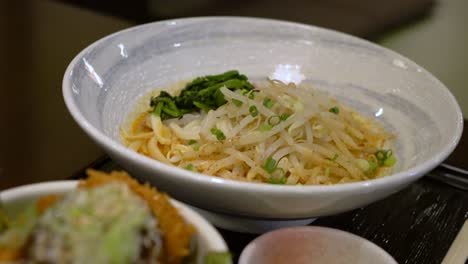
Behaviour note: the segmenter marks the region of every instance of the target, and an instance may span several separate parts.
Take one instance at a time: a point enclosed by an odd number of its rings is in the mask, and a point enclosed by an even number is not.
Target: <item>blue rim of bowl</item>
[[[463,129],[463,117],[459,106],[455,98],[446,86],[425,69],[409,59],[393,51],[363,39],[345,33],[306,24],[272,19],[249,17],[225,16],[208,16],[204,17],[186,18],[165,20],[144,24],[119,31],[102,38],[93,43],[81,51],[70,63],[65,72],[62,84],[62,90],[65,103],[74,120],[91,138],[115,152],[119,153],[134,161],[155,171],[172,174],[171,176],[191,181],[195,181],[199,184],[214,185],[220,188],[228,188],[241,189],[247,191],[251,190],[265,192],[273,192],[304,194],[312,192],[323,193],[350,191],[358,190],[364,188],[377,188],[382,187],[391,182],[397,183],[404,179],[410,179],[407,181],[414,181],[437,166],[451,154],[460,140]],[[86,53],[101,43],[119,34],[125,33],[147,27],[160,26],[166,26],[172,23],[203,22],[221,20],[236,20],[269,22],[284,25],[294,26],[306,30],[316,30],[339,36],[356,42],[360,42],[372,48],[380,50],[395,57],[411,63],[419,67],[423,73],[433,82],[443,88],[449,97],[457,114],[456,118],[457,123],[449,144],[443,147],[441,151],[430,159],[409,169],[377,179],[348,183],[343,183],[332,185],[307,185],[297,186],[244,182],[232,180],[196,173],[171,165],[167,165],[133,151],[116,142],[89,123],[78,108],[73,99],[71,86],[68,81],[74,67],[82,57]]]

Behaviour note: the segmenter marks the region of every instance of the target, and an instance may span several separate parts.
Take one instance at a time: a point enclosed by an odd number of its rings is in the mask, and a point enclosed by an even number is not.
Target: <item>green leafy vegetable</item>
[[[336,114],[339,114],[340,111],[338,107],[336,106],[331,108],[330,107],[329,112]]]
[[[256,117],[258,114],[258,110],[256,106],[254,105],[253,105],[249,107],[249,111],[252,117]]]
[[[237,71],[233,70],[217,75],[210,75],[196,78],[192,82],[188,83],[178,96],[172,96],[163,90],[158,96],[151,98],[150,105],[152,108],[151,112],[165,120],[173,118],[179,118],[188,113],[197,112],[201,110],[207,111],[216,109],[226,103],[226,101],[220,89],[221,87],[225,87],[233,91],[235,90],[250,91],[254,88],[245,75],[241,74]]]
[[[231,264],[232,262],[232,257],[231,253],[227,252],[210,252],[206,254],[204,260],[204,264]]]
[[[264,167],[265,171],[271,174],[272,173],[275,171],[276,167],[276,160],[271,157],[269,157],[266,161]]]
[[[193,104],[200,109],[205,111],[206,112],[210,111],[212,109],[209,106],[200,102],[194,101]]]
[[[330,167],[326,167],[325,172],[325,176],[328,177],[330,176]]]
[[[197,140],[191,139],[188,141],[188,145],[192,145],[198,143]]]
[[[270,98],[266,97],[265,99],[264,97],[263,104],[265,107],[270,109],[271,108],[272,108],[274,103],[273,102]]]
[[[213,135],[216,136],[217,139],[221,141],[222,140],[226,139],[225,135],[224,135],[223,131],[220,131],[222,130],[215,128],[213,128],[210,130]]]

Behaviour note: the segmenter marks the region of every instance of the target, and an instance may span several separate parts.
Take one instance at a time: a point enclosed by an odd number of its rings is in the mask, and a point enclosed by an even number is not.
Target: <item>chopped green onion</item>
[[[331,160],[334,161],[336,161],[339,156],[339,155],[335,153]]]
[[[210,252],[206,254],[204,258],[204,264],[231,264],[232,262],[232,257],[230,253],[228,252]]]
[[[376,155],[377,160],[385,160],[386,155],[386,151],[384,150],[377,150],[379,151],[375,152],[375,157]]]
[[[280,115],[280,119],[281,121],[285,121],[289,116],[289,114],[288,113],[284,113]]]
[[[255,92],[258,92],[258,90],[251,90],[248,96],[249,99],[253,100],[255,97]]]
[[[210,130],[213,135],[216,136],[217,139],[221,141],[222,140],[226,139],[225,135],[224,134],[221,130],[216,128],[213,128]]]
[[[325,176],[328,177],[330,176],[330,167],[326,167],[325,172]]]
[[[255,94],[254,93],[259,91],[257,90],[253,90],[243,89],[241,92],[241,94],[245,96],[247,95],[249,99],[253,99],[252,100],[255,98]]]
[[[275,171],[276,167],[276,160],[271,157],[269,157],[266,161],[264,167],[265,171],[271,174],[272,173]]]
[[[287,178],[285,176],[285,172],[283,168],[276,167],[274,170],[274,172],[278,171],[279,172],[279,176],[273,175],[270,178],[268,182],[272,184],[285,184],[287,182]]]
[[[268,109],[272,108],[273,104],[273,102],[270,98],[266,97],[263,101],[263,105],[267,108],[270,108]]]
[[[253,105],[249,107],[249,111],[252,117],[256,117],[258,114],[258,110],[256,106],[254,105]]]
[[[261,126],[260,124],[259,131],[264,132],[266,132],[271,131],[271,130],[273,126],[269,124],[262,124]]]
[[[186,165],[185,168],[186,170],[195,171],[196,171],[196,169],[193,164],[190,163]]]
[[[357,159],[356,161],[356,165],[365,173],[369,170],[370,166],[368,161],[364,159]]]
[[[370,174],[376,171],[377,167],[378,167],[377,164],[373,163],[375,162],[368,161],[369,166],[368,170],[364,173],[366,174]]]
[[[378,162],[379,167],[380,166],[386,166],[388,165],[385,165],[386,161],[392,157],[393,157],[393,153],[392,150],[387,150],[381,149],[383,150],[379,150],[374,154]],[[386,163],[389,164],[393,164],[388,166],[394,165],[397,159],[393,158],[394,161],[391,160]]]
[[[285,172],[283,168],[278,167],[274,170],[276,171],[274,172],[279,171],[280,177],[284,177],[285,176]]]
[[[338,107],[336,106],[331,108],[330,107],[329,112],[336,114],[339,114],[340,111]]]
[[[397,161],[395,157],[393,155],[389,157],[385,160],[384,165],[384,166],[389,167],[390,167],[396,164]]]
[[[232,99],[232,103],[237,107],[238,107],[242,106],[243,102],[239,100],[235,99]]]
[[[273,184],[285,184],[287,181],[286,177],[282,176],[284,177],[277,178],[271,177],[268,182],[268,183]]]
[[[274,116],[270,116],[268,119],[268,124],[272,126],[274,126],[280,123],[281,121],[281,120],[280,116],[276,115],[272,115]]]
[[[199,150],[200,146],[200,145],[197,140],[191,139],[188,141],[188,145],[191,145],[194,150],[197,151]]]

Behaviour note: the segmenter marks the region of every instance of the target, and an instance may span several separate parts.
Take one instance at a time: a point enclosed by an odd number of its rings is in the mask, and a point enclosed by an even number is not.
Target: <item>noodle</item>
[[[124,144],[135,151],[166,163],[204,174],[230,179],[245,181],[294,185],[310,184],[314,185],[343,183],[366,180],[381,177],[389,173],[395,161],[387,162],[376,157],[377,150],[392,155],[391,151],[384,152],[383,147],[388,147],[393,136],[384,131],[382,127],[374,121],[355,112],[327,94],[317,90],[284,83],[276,80],[271,80],[255,86],[256,90],[245,94],[238,90],[231,90],[225,87],[219,89],[227,103],[207,112],[187,114],[179,119],[169,119],[162,121],[160,117],[147,111],[139,114],[132,124],[130,129],[123,129],[121,134]],[[173,95],[181,90],[177,87]]]

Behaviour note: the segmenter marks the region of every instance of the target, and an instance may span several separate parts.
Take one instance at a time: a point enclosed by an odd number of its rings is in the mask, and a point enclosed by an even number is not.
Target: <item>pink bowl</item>
[[[267,233],[253,240],[243,251],[240,257],[239,264],[277,264],[281,263],[296,264],[347,264],[351,263],[370,264],[396,264],[397,262],[386,252],[378,246],[367,240],[353,234],[335,229],[320,227],[312,227],[297,227],[281,229]]]

